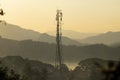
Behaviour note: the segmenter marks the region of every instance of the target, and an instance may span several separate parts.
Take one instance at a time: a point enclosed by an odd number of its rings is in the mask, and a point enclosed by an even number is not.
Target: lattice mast
[[[62,19],[63,15],[62,10],[57,10],[56,19],[57,23],[56,36],[56,54],[55,67],[59,70],[61,71],[62,66],[63,62],[62,55],[62,30],[61,32],[62,26]]]

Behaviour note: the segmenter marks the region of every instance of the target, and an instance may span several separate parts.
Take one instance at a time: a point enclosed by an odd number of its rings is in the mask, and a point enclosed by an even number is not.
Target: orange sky
[[[5,10],[6,14],[4,17],[0,17],[5,20],[9,23],[15,24],[20,26],[24,28],[31,29],[41,32],[46,32],[55,30],[56,25],[55,24],[55,19],[56,11],[58,8],[63,10],[64,15],[63,22],[63,29],[68,30],[72,30],[82,32],[98,33],[110,31],[120,31],[120,0],[0,0],[0,7],[1,7]]]

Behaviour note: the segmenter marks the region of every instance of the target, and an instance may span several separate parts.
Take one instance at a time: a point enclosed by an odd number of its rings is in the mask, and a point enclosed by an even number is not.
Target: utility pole
[[[62,66],[63,62],[62,55],[62,30],[61,32],[62,26],[62,19],[63,15],[62,10],[57,10],[56,19],[57,23],[56,36],[56,53],[55,66],[61,73],[62,71]]]

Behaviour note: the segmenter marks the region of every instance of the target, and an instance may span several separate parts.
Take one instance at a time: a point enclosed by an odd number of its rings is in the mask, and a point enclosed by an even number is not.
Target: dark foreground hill
[[[71,80],[120,80],[120,61],[105,60],[96,58],[89,58],[91,59],[86,59],[80,62],[78,66],[72,71],[72,74],[73,76]]]
[[[18,41],[12,40],[1,38],[0,39],[0,56],[13,56],[11,55],[17,56],[21,56],[25,58],[31,58],[29,59],[39,60],[45,62],[53,62],[55,60],[56,46],[55,44],[51,44],[40,42],[30,40]],[[109,59],[116,60],[120,58],[120,47],[110,47],[100,44],[96,45],[82,46],[81,47],[75,46],[63,46],[63,50],[62,50],[65,63],[66,62],[71,62],[72,64],[72,62],[76,63],[81,60],[89,58],[96,58]]]
[[[1,62],[0,67],[4,67],[2,68],[7,67],[9,71],[10,70],[15,70],[13,71],[21,76],[25,76],[23,77],[27,79],[24,80],[47,80],[45,79],[50,80],[56,80],[56,77],[55,72],[57,75],[57,72],[55,68],[51,64],[47,64],[39,61],[34,60],[24,59],[22,57],[18,56],[8,56],[0,59]],[[66,75],[68,73],[69,73],[69,71],[67,67],[65,66],[63,66],[63,69],[64,73],[67,73],[63,75]],[[68,76],[64,76],[66,77]]]
[[[57,70],[52,66],[54,65],[44,63],[36,60],[25,59],[19,56],[6,56],[8,57],[4,57],[0,58],[1,64],[0,62],[0,67],[8,67],[9,70],[13,70],[18,74],[25,77],[29,80],[47,80],[45,79],[49,80],[103,80],[105,77],[105,75],[101,73],[101,69],[97,64],[101,65],[104,69],[108,69],[107,68],[109,61],[110,60],[106,60],[95,58],[86,59],[82,61],[81,60],[77,67],[71,71],[70,72],[68,68],[65,64],[62,68],[63,72],[62,78],[61,76],[57,76],[59,75]],[[116,64],[118,64],[118,61],[112,61]],[[64,76],[64,79],[63,78]]]

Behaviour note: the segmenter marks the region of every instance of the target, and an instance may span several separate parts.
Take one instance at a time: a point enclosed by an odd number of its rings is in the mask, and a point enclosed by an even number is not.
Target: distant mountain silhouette
[[[70,30],[62,30],[63,35],[72,39],[77,40],[86,38],[97,35],[99,34],[93,33],[84,33]],[[46,32],[50,35],[55,36],[55,34],[56,36],[55,31],[48,31],[50,32]]]
[[[25,40],[30,39],[34,41],[46,42],[51,43],[56,43],[55,37],[49,35],[45,33],[41,33],[31,30],[24,29],[16,25],[9,24],[5,25],[4,23],[0,23],[0,36],[2,36],[2,37],[14,40],[20,40],[18,41],[23,40]],[[83,45],[78,42],[69,38],[65,37],[63,37],[63,44],[66,45]]]
[[[45,62],[54,62],[55,58],[56,50],[56,45],[54,44],[50,44],[43,42],[29,40],[19,41],[12,40],[1,38],[0,39],[0,56],[13,56],[11,55],[17,56],[21,56],[25,58],[31,58],[29,59],[39,60]],[[81,46],[80,47],[76,46],[63,46],[63,57],[65,62],[76,63],[81,60],[88,58],[96,58],[111,59],[115,60],[120,58],[119,55],[120,57],[120,47],[114,47],[116,48],[106,46],[101,44],[99,44],[97,45]]]
[[[100,44],[111,45],[116,43],[120,43],[120,32],[106,32],[108,33],[104,33],[97,36],[90,37],[85,39],[79,40],[81,43],[96,44]]]

